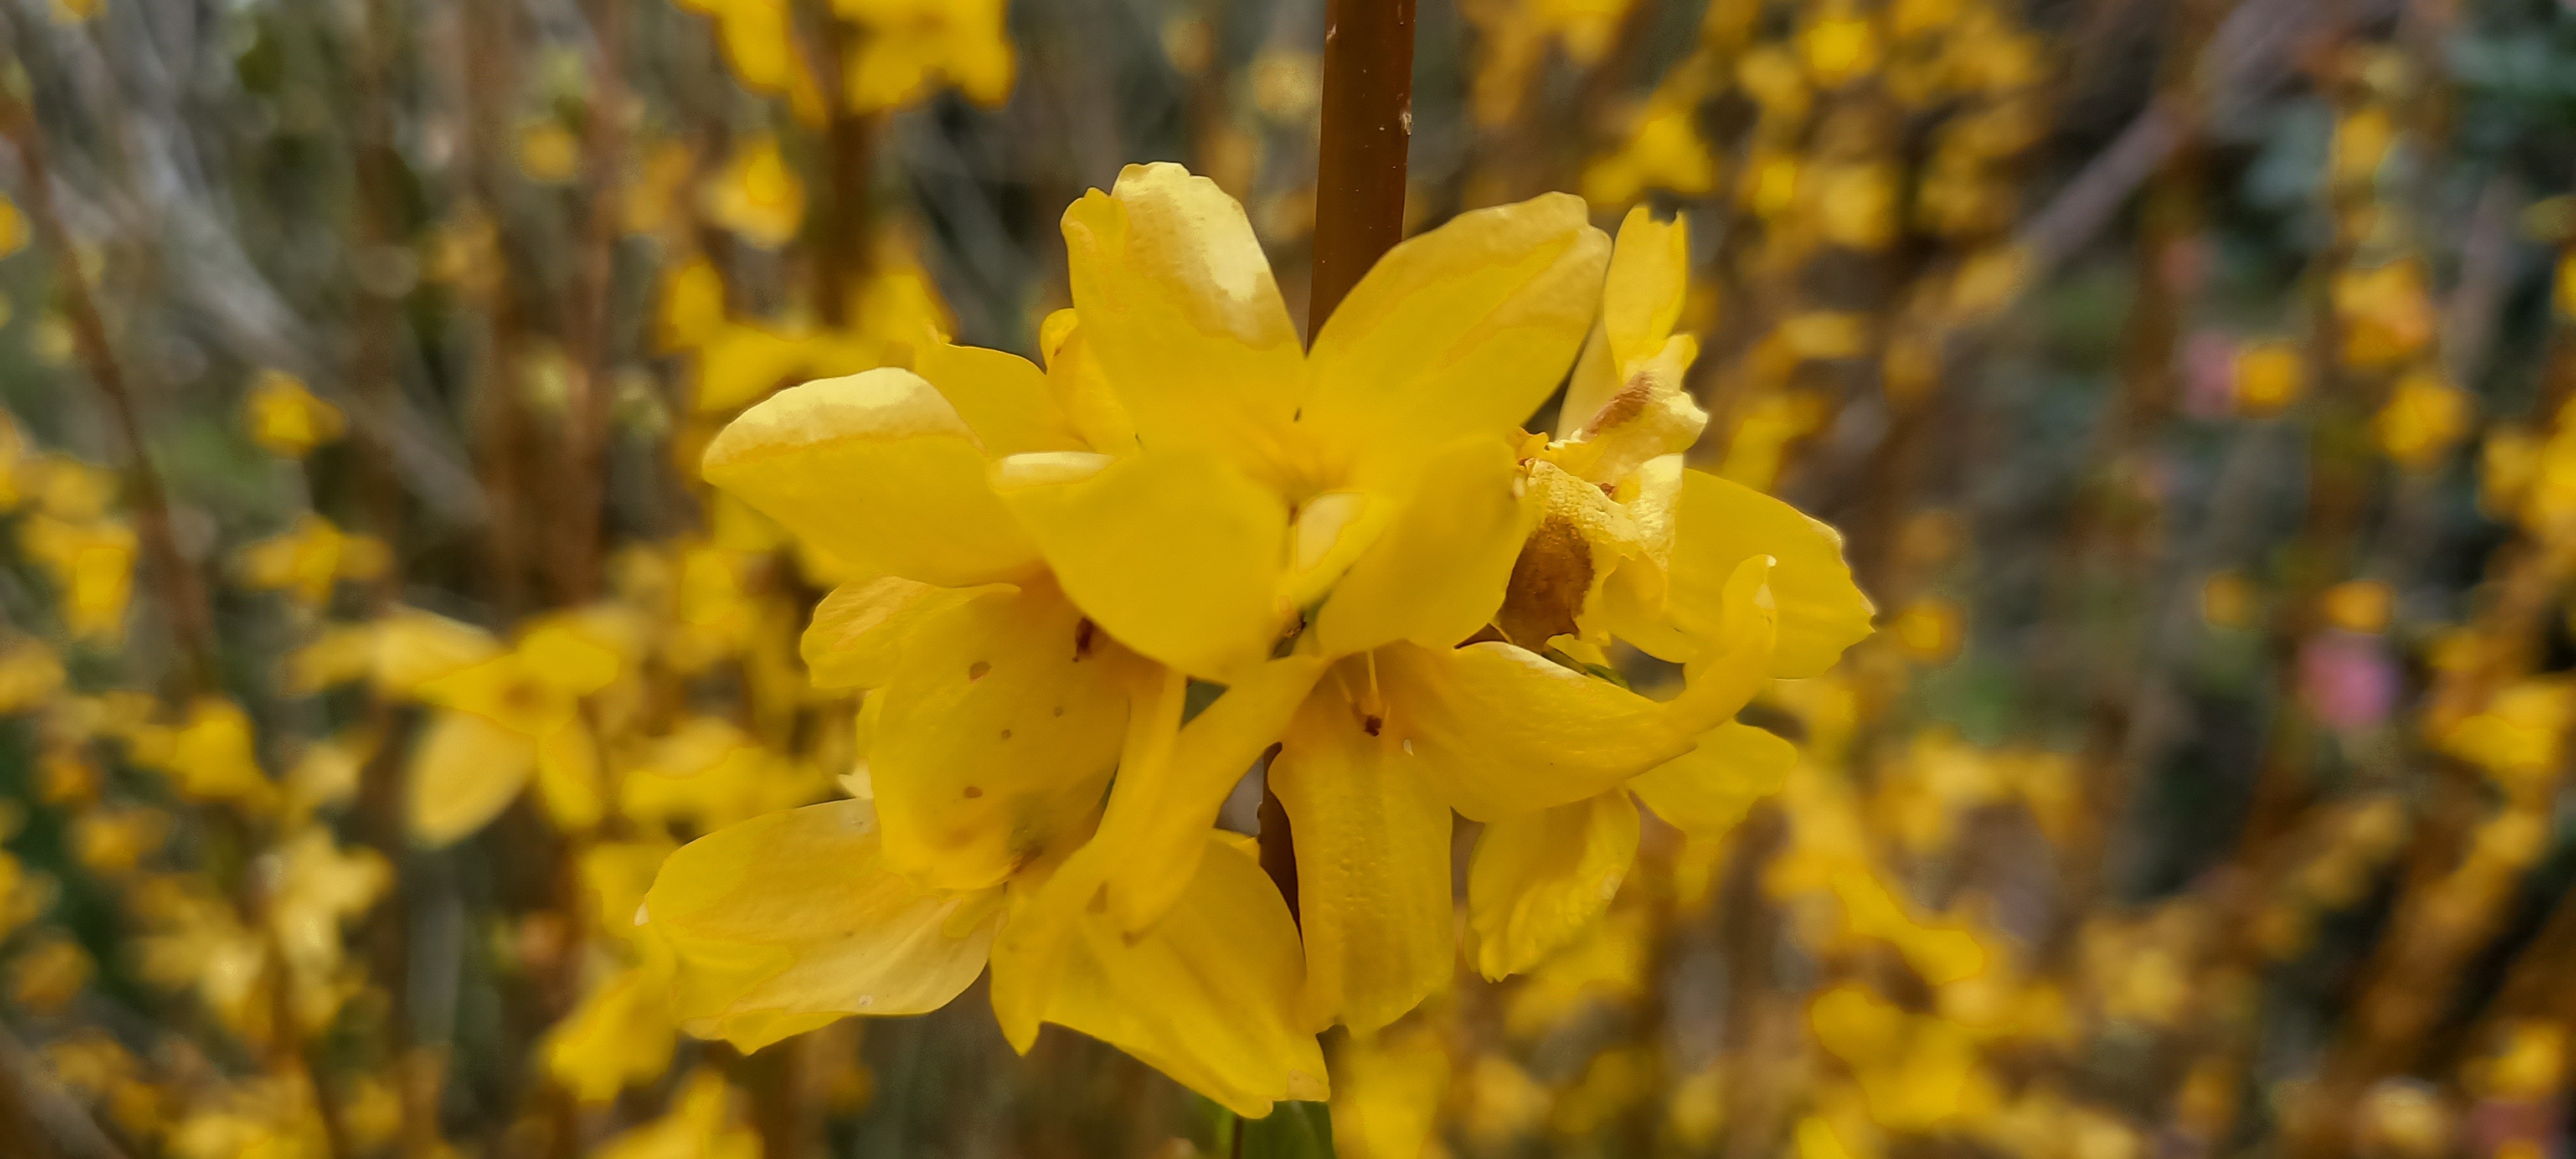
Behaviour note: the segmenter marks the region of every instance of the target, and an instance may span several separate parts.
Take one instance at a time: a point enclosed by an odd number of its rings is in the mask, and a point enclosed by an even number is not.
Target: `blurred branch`
[[[124,1153],[97,1123],[48,1077],[15,1033],[0,1026],[0,1142],[9,1143],[12,1155],[33,1159],[124,1159]]]
[[[2162,92],[2047,204],[2027,219],[2016,237],[2026,259],[2024,286],[2036,285],[2101,233],[2130,198],[2192,135],[2195,122],[2220,125],[2244,116],[2288,74],[2283,65],[2301,44],[2333,35],[2336,30],[2392,12],[2397,0],[2245,0],[2222,21],[2196,65],[2201,111],[2195,119],[2188,96]]]
[[[21,43],[17,13],[0,6],[0,23],[7,29],[12,77],[0,78],[0,132],[15,146],[22,171],[25,215],[52,264],[77,347],[93,384],[105,399],[128,453],[127,471],[142,546],[184,662],[184,678],[191,692],[211,692],[218,684],[214,627],[203,583],[177,546],[165,489],[152,461],[136,406],[75,249],[56,210],[45,133],[21,89],[25,79],[16,54]]]

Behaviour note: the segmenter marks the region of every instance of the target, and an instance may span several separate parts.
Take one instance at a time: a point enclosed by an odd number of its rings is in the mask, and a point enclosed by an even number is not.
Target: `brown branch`
[[[516,381],[525,330],[512,287],[513,246],[502,244],[478,251],[465,279],[468,293],[488,329],[471,387],[478,474],[490,499],[487,548],[492,589],[487,596],[502,619],[516,618],[527,606],[533,505],[528,501],[530,419]],[[467,202],[460,216],[488,224],[496,241],[505,230],[502,212],[506,95],[513,88],[514,38],[505,23],[508,8],[497,0],[462,0],[457,9],[460,46]]]
[[[1320,147],[1308,333],[1310,343],[1335,308],[1380,256],[1402,239],[1408,158],[1415,0],[1330,0],[1323,63]]]
[[[8,1155],[39,1159],[124,1159],[124,1153],[96,1121],[44,1073],[38,1061],[12,1031],[0,1026],[0,1142],[8,1145]]]
[[[607,492],[607,461],[615,364],[613,334],[615,246],[623,224],[619,190],[627,96],[620,74],[625,17],[625,0],[591,0],[589,14],[596,51],[591,70],[592,91],[583,126],[585,221],[567,330],[575,364],[567,403],[561,540],[557,543],[557,593],[568,602],[584,602],[596,593]]]
[[[800,29],[809,48],[807,55],[827,105],[824,199],[815,216],[813,274],[816,312],[826,325],[839,329],[853,323],[859,305],[853,294],[872,264],[874,208],[870,194],[877,147],[879,119],[850,109],[845,66],[864,32],[836,15],[831,4],[817,0],[804,0],[798,7]]]
[[[184,664],[184,677],[189,693],[210,692],[218,686],[217,650],[210,607],[202,582],[178,548],[163,482],[151,460],[135,400],[54,200],[47,137],[25,94],[12,83],[0,83],[0,132],[16,147],[23,174],[23,209],[38,242],[52,263],[77,349],[93,383],[105,401],[128,453],[126,473],[148,571],[165,605]],[[14,16],[0,9],[0,20],[9,24],[12,70],[19,38]]]

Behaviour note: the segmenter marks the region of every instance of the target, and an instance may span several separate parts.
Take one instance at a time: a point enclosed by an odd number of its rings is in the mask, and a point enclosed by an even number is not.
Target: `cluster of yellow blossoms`
[[[1787,761],[1786,743],[1731,718],[1771,676],[1816,674],[1869,630],[1870,605],[1849,580],[1834,533],[1777,501],[1680,464],[1704,419],[1679,384],[1695,343],[1672,332],[1684,289],[1682,228],[1631,215],[1615,248],[1570,196],[1475,211],[1395,248],[1304,348],[1240,208],[1205,179],[1161,164],[1132,168],[1065,214],[1073,303],[1044,327],[1045,364],[944,343],[897,367],[794,387],[750,408],[707,447],[706,477],[862,576],[825,599],[803,644],[817,683],[867,689],[852,799],[759,817],[686,846],[665,865],[641,912],[678,958],[683,1024],[751,1048],[847,1015],[913,1013],[946,1004],[991,963],[995,1013],[1022,1050],[1049,1021],[1113,1042],[1247,1117],[1328,1089],[1314,1034],[1337,1023],[1365,1036],[1411,1010],[1452,975],[1452,812],[1485,824],[1467,876],[1476,961],[1494,977],[1525,969],[1599,919],[1636,849],[1639,800],[1680,825],[1729,825],[1742,788]],[[1221,802],[1258,762],[1294,833],[1294,916],[1247,841],[1212,828]],[[1682,666],[1683,690],[1661,702],[1626,688],[1606,662],[1614,642]],[[1566,428],[1554,439],[1519,431],[1571,367]]]

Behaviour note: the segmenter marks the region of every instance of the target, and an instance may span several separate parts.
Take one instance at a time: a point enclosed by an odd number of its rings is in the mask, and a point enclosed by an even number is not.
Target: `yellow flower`
[[[273,454],[301,459],[317,445],[339,439],[346,425],[341,409],[314,396],[300,379],[279,370],[263,371],[243,398],[244,421],[253,441]]]
[[[2402,259],[2371,268],[2348,269],[2337,274],[2331,293],[2333,307],[2343,327],[2342,358],[2357,368],[2376,368],[2395,365],[2426,350],[2434,338],[2436,318],[2420,262]]]
[[[56,1013],[78,996],[95,972],[88,954],[69,938],[56,935],[40,939],[9,962],[9,993],[15,1005],[44,1016]]]
[[[947,82],[977,104],[998,105],[1009,95],[1015,74],[1015,54],[1005,28],[1007,0],[834,0],[835,12],[863,29],[843,67],[847,107],[858,113],[876,112],[914,103],[927,96],[937,82]]]
[[[916,885],[889,868],[873,802],[858,798],[772,814],[718,832],[684,848],[666,863],[645,903],[652,929],[669,942],[682,965],[677,1003],[685,1027],[748,1050],[853,1014],[918,1014],[946,1004],[983,972],[995,935],[1028,907],[1026,877],[983,889],[945,890]],[[1232,841],[1210,835],[1207,855],[1169,922],[1133,939],[1096,916],[1077,917],[1071,942],[1045,963],[993,961],[995,992],[1044,988],[1042,1018],[1108,1040],[1248,1118],[1264,1115],[1276,1098],[1322,1098],[1323,1062],[1310,1030],[1291,1016],[1299,972],[1295,929],[1282,902],[1249,853]]]
[[[1696,117],[1700,94],[1692,87],[1669,91],[1659,90],[1637,117],[1620,149],[1587,165],[1583,179],[1584,197],[1596,204],[1618,205],[1633,201],[1650,189],[1686,196],[1703,196],[1715,189],[1719,173],[1717,160],[1697,128]]]
[[[196,799],[233,801],[252,808],[263,808],[274,800],[275,786],[261,769],[254,750],[254,737],[250,719],[237,704],[218,696],[202,696],[190,703],[186,722],[175,733],[165,766],[181,793]]]
[[[2449,452],[2469,431],[2476,413],[2474,399],[2435,369],[2418,369],[2400,378],[2372,423],[2372,431],[2383,452],[2407,470],[2421,473],[2440,466]]]
[[[760,1159],[762,1149],[759,1134],[738,1120],[731,1090],[715,1070],[702,1069],[689,1075],[671,1100],[669,1109],[659,1118],[611,1138],[594,1153],[597,1159]]]
[[[566,184],[578,177],[581,159],[580,140],[559,121],[547,119],[525,123],[517,132],[516,147],[519,166],[529,179],[544,184]]]
[[[1452,1066],[1448,1048],[1436,1027],[1411,1023],[1368,1041],[1347,1038],[1333,1063],[1337,1081],[1331,1116],[1336,1154],[1361,1159],[1404,1159],[1424,1155],[1438,1125],[1437,1113],[1451,1076]]]
[[[18,858],[4,850],[0,850],[0,938],[4,938],[40,916],[52,906],[57,890],[53,879],[43,874],[30,872]]]
[[[1798,49],[1808,74],[1819,88],[1836,89],[1878,68],[1882,50],[1874,23],[1866,16],[1844,10],[1830,11],[1807,24],[1798,34]]]
[[[801,181],[787,161],[774,134],[764,134],[739,144],[721,171],[713,177],[705,195],[708,212],[713,219],[761,248],[775,250],[793,239],[804,220],[807,198]]]
[[[712,717],[698,717],[683,721],[669,735],[654,742],[645,759],[622,775],[618,797],[619,812],[639,824],[666,826],[682,821],[699,833],[721,828],[768,812],[805,804],[827,795],[830,779],[768,750],[731,723]]]
[[[1499,639],[1458,648],[1491,621],[1530,525],[1510,435],[1579,351],[1597,304],[1607,247],[1574,198],[1554,197],[1467,215],[1389,253],[1303,351],[1240,207],[1176,166],[1145,166],[1066,214],[1075,311],[1048,321],[1045,371],[1004,353],[932,345],[917,364],[792,388],[749,410],[708,447],[706,477],[873,580],[844,585],[818,611],[804,648],[818,684],[873,687],[862,721],[873,799],[757,818],[689,846],[667,866],[648,909],[681,955],[684,1019],[754,1045],[853,1012],[899,1013],[943,1004],[992,956],[995,1012],[1017,1046],[1051,1020],[1109,1039],[1244,1114],[1323,1089],[1310,1031],[1336,1020],[1372,1031],[1408,1009],[1450,973],[1449,810],[1486,820],[1577,804],[1680,756],[1740,705],[1753,680],[1707,679],[1667,706]],[[1276,742],[1270,777],[1297,826],[1304,943],[1249,854],[1207,828],[1240,773]],[[1705,593],[1721,609],[1691,623],[1708,663],[1769,641],[1760,563],[1744,549]],[[1226,683],[1224,693],[1183,725],[1192,676]]]
[[[722,52],[736,80],[751,91],[787,96],[798,118],[814,124],[824,119],[825,107],[820,89],[800,55],[789,0],[680,0],[680,7],[715,17]]]
[[[431,844],[446,844],[474,832],[510,803],[533,777],[550,817],[567,830],[596,824],[605,807],[597,742],[583,714],[583,698],[612,684],[627,665],[614,625],[576,611],[540,621],[527,630],[513,649],[418,682],[410,694],[438,708],[414,756],[409,781],[411,827],[416,837]]]
[[[12,200],[0,194],[0,258],[13,254],[25,246],[28,234],[24,216]]]
[[[2234,357],[2232,390],[2234,405],[2239,414],[2253,418],[2271,417],[2284,411],[2305,393],[2307,386],[2307,366],[2297,345],[2285,342],[2265,342],[2247,345]]]
[[[40,640],[21,637],[0,642],[0,714],[12,714],[26,711],[44,703],[63,687],[66,676],[59,653],[51,646]]]
[[[113,643],[122,637],[125,615],[131,600],[138,543],[134,530],[122,523],[101,519],[67,519],[43,511],[23,517],[17,529],[20,545],[53,581],[65,626],[74,637]]]
[[[309,513],[300,516],[290,531],[244,547],[239,557],[245,583],[256,589],[280,591],[305,608],[318,608],[327,603],[337,581],[366,581],[381,577],[391,563],[385,544],[370,536],[344,534],[322,517]]]

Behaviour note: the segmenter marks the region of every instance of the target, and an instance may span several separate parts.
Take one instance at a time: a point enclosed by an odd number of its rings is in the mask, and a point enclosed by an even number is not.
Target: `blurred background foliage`
[[[857,752],[850,701],[806,687],[795,638],[834,571],[696,481],[696,452],[727,417],[783,384],[905,361],[930,330],[1031,355],[1065,292],[1057,213],[1130,161],[1183,160],[1242,200],[1296,304],[1311,230],[1323,0],[0,0],[0,252],[0,613],[0,976],[0,1149],[12,1155],[1184,1155],[1480,1155],[2565,1156],[2567,1035],[2576,1022],[2576,849],[2567,804],[2576,518],[2576,8],[2522,0],[1420,0],[1409,213],[1417,225],[1554,188],[1581,192],[1605,226],[1636,203],[1690,218],[1702,467],[1780,494],[1842,529],[1882,630],[1827,677],[1779,684],[1752,711],[1801,743],[1795,770],[1746,788],[1733,838],[1693,844],[1656,825],[1602,928],[1525,979],[1459,984],[1373,1043],[1334,1042],[1336,1101],[1247,1129],[1123,1055],[1058,1028],[1017,1059],[976,1000],[921,1018],[840,1024],[746,1058],[675,1032],[657,962],[622,920],[671,843],[764,809],[830,797]]]

